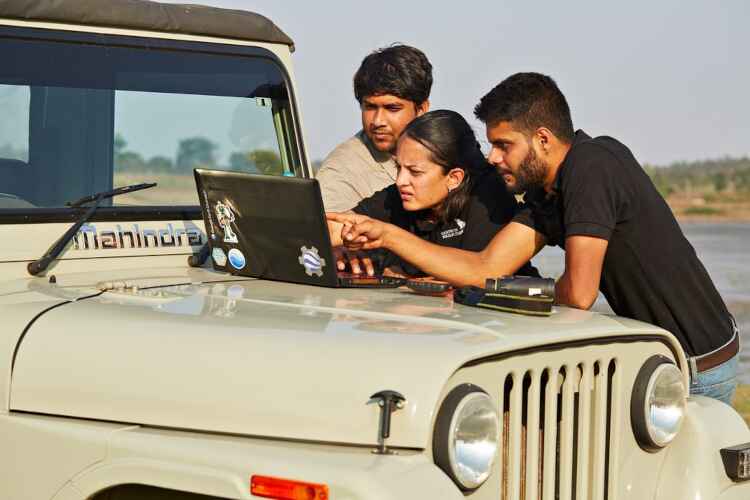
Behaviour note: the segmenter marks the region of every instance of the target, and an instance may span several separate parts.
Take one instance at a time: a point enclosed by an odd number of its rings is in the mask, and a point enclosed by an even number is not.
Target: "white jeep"
[[[670,333],[637,321],[560,307],[549,317],[537,318],[466,307],[444,297],[418,296],[405,289],[359,290],[331,289],[236,277],[186,263],[207,242],[191,171],[198,166],[310,178],[291,62],[292,41],[270,21],[253,13],[187,5],[162,5],[141,0],[7,0],[0,3],[0,311],[0,498],[11,500],[239,499],[243,498],[314,499],[700,499],[747,500],[750,496],[750,433],[738,413],[716,400],[687,396],[688,369],[683,351]]]

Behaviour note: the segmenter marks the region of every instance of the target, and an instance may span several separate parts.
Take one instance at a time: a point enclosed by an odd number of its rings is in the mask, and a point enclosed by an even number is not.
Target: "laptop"
[[[211,261],[215,270],[243,276],[330,287],[358,287],[393,288],[405,284],[406,280],[393,277],[344,274],[337,271],[332,249],[318,180],[244,173],[232,171],[193,169],[207,235]]]

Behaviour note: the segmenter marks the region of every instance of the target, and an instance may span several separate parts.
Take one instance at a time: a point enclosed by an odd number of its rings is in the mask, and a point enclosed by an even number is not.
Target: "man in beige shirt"
[[[429,110],[429,96],[432,84],[432,66],[424,54],[416,48],[403,45],[393,45],[373,52],[366,57],[354,77],[354,94],[361,107],[362,130],[335,148],[324,160],[316,177],[320,184],[326,211],[347,211],[363,199],[396,182],[397,169],[392,155],[401,132],[411,120]]]

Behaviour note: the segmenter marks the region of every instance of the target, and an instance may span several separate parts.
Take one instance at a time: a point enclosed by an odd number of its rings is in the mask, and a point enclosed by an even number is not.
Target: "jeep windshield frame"
[[[255,106],[264,113],[265,136],[276,136],[267,154],[276,157],[272,166],[279,171],[262,173],[311,177],[302,139],[293,85],[284,65],[272,51],[262,47],[216,42],[190,41],[0,25],[0,46],[19,49],[33,45],[40,54],[50,47],[43,60],[29,61],[20,54],[0,71],[0,85],[38,87],[95,93],[94,101],[105,95],[105,107],[115,108],[114,96],[116,92],[140,96],[196,96],[204,100],[221,99],[237,108],[231,117],[244,119],[248,109]],[[98,126],[106,132],[85,138],[98,152],[96,158],[86,158],[90,174],[70,189],[55,193],[55,203],[27,203],[6,185],[12,183],[18,168],[27,168],[39,158],[34,151],[34,120],[41,116],[38,105],[36,110],[29,111],[29,151],[26,158],[0,158],[0,193],[13,203],[0,204],[0,224],[19,224],[75,221],[86,209],[65,207],[63,201],[126,183],[115,178],[117,166],[114,108]],[[101,206],[90,220],[94,221],[131,220],[194,220],[202,218],[196,198],[183,204],[166,198],[162,203],[130,203],[125,205]],[[243,156],[259,159],[256,164],[241,159],[230,167],[239,170],[260,168],[262,158],[251,156],[257,151],[242,151]],[[59,177],[67,173],[77,158],[61,158],[58,151],[56,170]],[[54,185],[46,190],[57,189],[56,180],[37,174],[32,178],[37,185]],[[182,167],[180,174],[192,179],[192,166],[227,168],[224,164],[215,165],[194,164]],[[147,171],[134,182],[150,182],[154,180]],[[92,120],[73,116],[73,127]],[[170,69],[180,78],[174,79],[187,88],[175,88]],[[103,172],[91,169],[104,169],[104,180],[88,178]],[[141,61],[143,66],[155,70],[138,72]],[[56,126],[67,125],[67,120],[59,118]],[[63,50],[65,57],[55,53],[56,49]],[[87,54],[96,54],[92,59],[86,60]],[[86,125],[90,131],[96,126]],[[129,63],[124,69],[121,62]]]

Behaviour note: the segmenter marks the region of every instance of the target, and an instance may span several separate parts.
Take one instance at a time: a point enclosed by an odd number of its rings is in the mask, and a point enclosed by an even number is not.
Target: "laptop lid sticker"
[[[212,251],[212,257],[217,266],[223,267],[226,266],[227,261],[227,257],[223,249],[219,247],[214,247]]]
[[[244,254],[240,250],[236,248],[232,248],[228,253],[228,258],[231,265],[236,269],[240,270],[244,268],[246,264],[246,260]]]
[[[220,201],[215,204],[215,212],[217,216],[218,223],[222,228],[224,232],[224,243],[238,243],[238,239],[236,233],[232,230],[231,223],[235,221],[235,217],[234,213],[228,204],[225,204]]]
[[[300,264],[304,267],[305,271],[308,276],[312,276],[323,277],[323,268],[326,264],[325,258],[320,257],[317,247],[313,246],[309,248],[302,246],[301,249],[301,254],[298,260]]]

